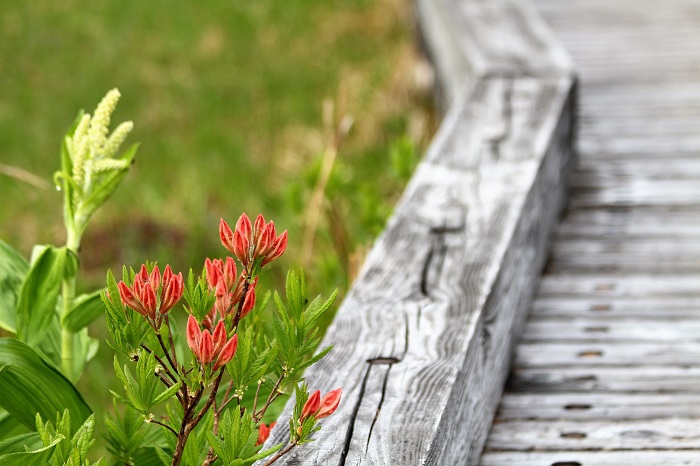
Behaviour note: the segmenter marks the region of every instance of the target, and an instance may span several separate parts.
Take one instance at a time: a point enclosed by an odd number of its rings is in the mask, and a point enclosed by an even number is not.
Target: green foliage
[[[43,417],[49,418],[66,409],[71,413],[71,417],[83,423],[91,413],[82,396],[72,383],[54,368],[44,362],[34,349],[20,341],[12,339],[0,339],[0,405],[15,418],[29,428],[35,428],[35,416],[37,412]]]
[[[77,256],[66,248],[56,248],[48,246],[36,249],[30,269],[27,274],[21,288],[16,317],[17,329],[17,335],[19,339],[32,346],[38,345],[45,337],[50,327],[54,322],[59,294],[64,278],[73,277],[77,268]]]
[[[277,307],[276,318],[274,322],[274,336],[279,346],[279,361],[286,372],[291,376],[290,380],[300,377],[304,369],[321,359],[330,351],[332,347],[327,347],[317,354],[310,356],[320,342],[321,338],[317,322],[332,305],[337,295],[337,289],[326,302],[317,297],[309,304],[306,295],[306,285],[303,273],[298,277],[292,270],[287,275],[286,288],[286,304],[276,292],[274,297]]]
[[[408,181],[412,175],[419,160],[419,155],[415,143],[409,138],[404,136],[395,140],[391,145],[389,151],[392,173],[397,179],[404,183]]]
[[[119,410],[116,400],[113,401],[114,415],[107,415],[105,419],[105,431],[104,436],[107,442],[107,449],[118,462],[125,464],[133,464],[144,441],[146,436],[143,417],[139,412],[125,405],[123,411],[123,415],[119,416]]]
[[[50,443],[42,446],[41,438],[35,433],[29,433],[20,435],[0,442],[0,463],[4,466],[46,466],[54,452],[57,445],[64,437],[58,436]]]
[[[17,302],[19,298],[20,290],[21,285],[29,269],[29,265],[25,259],[19,253],[6,243],[0,240],[0,327],[15,334],[15,318]]]
[[[62,327],[72,332],[78,332],[89,325],[104,313],[104,304],[101,298],[103,290],[98,290],[88,294],[83,294],[76,297],[71,308],[67,314],[61,316],[61,323]]]
[[[152,407],[165,401],[175,395],[180,388],[181,380],[160,392],[161,380],[158,375],[162,370],[156,360],[154,355],[141,349],[138,351],[135,376],[131,374],[127,366],[122,369],[116,355],[114,359],[114,370],[126,393],[126,398],[112,391],[115,398],[139,412],[145,416],[149,414]]]
[[[250,327],[243,330],[238,333],[238,348],[235,356],[231,362],[227,365],[228,372],[234,382],[234,390],[237,395],[243,398],[250,385],[255,385],[260,381],[264,379],[265,375],[269,373],[272,365],[277,359],[279,347],[276,341],[268,342],[262,333]]]
[[[203,319],[211,310],[215,301],[215,294],[209,290],[206,278],[206,272],[203,270],[202,274],[197,278],[195,278],[193,270],[190,268],[183,296],[186,301],[190,311],[199,320]]]
[[[284,444],[280,444],[261,453],[262,445],[256,445],[258,437],[258,429],[255,422],[247,411],[243,414],[237,409],[226,411],[220,422],[219,435],[214,435],[210,431],[207,435],[208,441],[224,466],[250,466],[258,460],[266,457],[278,451]]]
[[[87,457],[88,450],[95,442],[93,437],[95,426],[94,415],[89,416],[79,429],[72,435],[72,430],[70,414],[66,409],[62,416],[57,413],[55,425],[48,421],[44,423],[40,415],[36,415],[36,429],[45,447],[55,445],[55,451],[47,465],[56,466],[88,466],[92,464],[96,466],[104,466],[106,461],[102,458],[95,463],[90,462]]]

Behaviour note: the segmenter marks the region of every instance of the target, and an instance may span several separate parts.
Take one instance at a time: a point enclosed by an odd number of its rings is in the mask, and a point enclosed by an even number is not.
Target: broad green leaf
[[[19,434],[24,433],[28,430],[26,427],[10,415],[7,411],[0,407],[0,440],[3,440]]]
[[[43,447],[41,439],[37,433],[32,432],[30,433],[26,433],[3,440],[0,444],[0,455],[6,455],[10,453],[22,452],[26,451],[25,446],[30,449],[37,449]]]
[[[67,272],[74,272],[74,266],[75,256],[65,248],[46,247],[38,253],[22,285],[17,309],[16,324],[18,338],[32,346],[39,344],[44,338],[54,320],[56,305],[62,281]]]
[[[101,297],[102,289],[91,293],[78,296],[75,300],[73,306],[66,315],[62,316],[61,321],[62,327],[72,332],[77,332],[87,326],[104,313],[105,307]]]
[[[0,399],[0,405],[18,420],[31,429],[35,428],[35,418],[37,411],[44,419],[52,419],[56,417],[56,412],[61,413],[66,409],[70,412],[71,418],[75,420],[76,427],[82,424],[92,412],[75,386],[58,371],[43,361],[36,351],[29,346],[17,340],[11,339],[0,339]]]
[[[21,286],[29,268],[27,261],[19,253],[6,243],[0,240],[0,327],[13,333],[15,332],[16,324],[15,314],[19,297]]]
[[[155,447],[145,447],[143,448],[139,448],[133,460],[134,466],[164,466],[171,463],[172,455],[165,454],[165,456],[167,463],[162,460],[157,452],[164,452],[160,449]]]
[[[57,444],[64,438],[60,435],[52,443],[45,447],[41,447],[41,440],[39,439],[39,448],[35,450],[25,451],[18,451],[11,453],[4,454],[0,456],[0,463],[4,466],[45,466],[49,464],[49,460],[53,454]],[[15,443],[21,442],[25,445],[30,442],[33,444],[34,435],[38,440],[38,434],[25,434],[8,440],[15,440]]]

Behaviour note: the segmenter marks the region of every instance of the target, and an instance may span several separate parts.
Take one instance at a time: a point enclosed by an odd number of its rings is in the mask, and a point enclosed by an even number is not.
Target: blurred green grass
[[[109,88],[119,87],[123,97],[112,121],[134,120],[135,128],[127,143],[141,141],[135,164],[116,194],[98,213],[86,231],[81,252],[82,286],[102,286],[107,268],[120,270],[123,263],[137,267],[147,259],[172,264],[175,270],[200,269],[205,257],[223,257],[217,229],[220,216],[234,224],[240,212],[263,213],[281,229],[290,229],[290,246],[282,262],[270,271],[263,286],[280,285],[288,268],[301,262],[305,208],[318,177],[324,149],[330,143],[322,112],[324,98],[333,100],[336,118],[351,114],[356,123],[343,143],[328,184],[312,260],[305,264],[311,294],[328,294],[335,288],[347,289],[372,239],[380,230],[406,179],[392,173],[390,152],[410,141],[411,148],[400,164],[413,163],[435,128],[430,92],[416,83],[415,74],[418,64],[410,0],[285,0],[192,2],[183,0],[63,1],[36,0],[29,2],[0,2],[0,164],[25,169],[49,182],[59,165],[58,151],[63,135],[81,107],[90,112]],[[64,243],[60,194],[52,189],[42,190],[0,173],[0,237],[28,255],[34,243]],[[93,400],[105,399],[111,374],[104,378],[99,364],[92,363],[81,384]],[[109,368],[112,353],[102,341],[99,358]],[[92,330],[104,335],[103,322]]]
[[[84,245],[83,268],[103,279],[105,267],[157,258],[182,269],[198,263],[207,255],[222,255],[216,234],[219,216],[234,222],[240,212],[263,213],[291,233],[291,251],[301,236],[299,209],[290,208],[288,186],[303,176],[325,145],[320,105],[326,96],[335,99],[338,108],[360,120],[342,148],[344,171],[370,174],[378,194],[397,189],[385,176],[390,142],[405,133],[416,106],[426,115],[425,96],[410,95],[412,44],[410,6],[408,1],[381,0],[218,2],[159,1],[85,2],[7,2],[0,5],[0,56],[4,65],[0,80],[0,163],[22,168],[49,180],[57,167],[60,138],[80,108],[90,111],[108,88],[118,87],[124,95],[113,120],[134,120],[136,127],[129,140],[142,142],[135,165],[122,187],[89,227]],[[0,216],[0,237],[27,253],[33,243],[61,243],[63,239],[59,193],[40,190],[8,177],[0,177],[0,195],[4,200]],[[350,222],[354,243],[366,242],[370,236]],[[397,68],[408,74],[397,90]],[[362,215],[344,211],[349,217]]]

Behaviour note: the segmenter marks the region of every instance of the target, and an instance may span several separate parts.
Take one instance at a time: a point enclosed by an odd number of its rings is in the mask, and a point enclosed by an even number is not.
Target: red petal
[[[140,300],[149,317],[155,319],[156,315],[157,305],[157,300],[155,292],[149,281],[144,286],[141,295]]]
[[[252,237],[252,227],[251,222],[248,216],[244,212],[239,218],[236,225],[236,230],[248,238]]]
[[[233,239],[234,235],[233,232],[227,223],[222,218],[220,221],[219,231],[222,244],[227,250],[233,254],[235,254],[233,247]]]
[[[227,257],[224,265],[223,266],[223,276],[226,283],[227,288],[233,288],[236,283],[237,270],[235,261],[231,257]]]
[[[318,420],[329,416],[335,412],[339,405],[342,393],[342,388],[338,388],[326,394],[321,400],[320,404],[320,408],[316,416]]]
[[[213,354],[215,355],[219,354],[226,343],[227,337],[224,321],[220,320],[216,326],[213,333]]]
[[[199,346],[199,359],[201,363],[206,364],[212,361],[213,357],[213,343],[211,334],[206,330],[204,330],[201,335]]]
[[[238,340],[237,335],[234,335],[226,344],[219,355],[216,363],[213,369],[215,371],[221,367],[225,366],[234,356],[237,349]]]
[[[201,336],[201,331],[196,319],[191,313],[188,319],[186,331],[187,341],[188,345],[191,350],[195,355],[197,359],[200,359],[199,350],[199,344]]]
[[[216,287],[218,282],[221,275],[220,267],[218,267],[217,260],[211,261],[208,257],[205,261],[206,276],[209,287],[212,289]]]
[[[302,410],[302,413],[300,419],[300,423],[310,416],[314,416],[318,411],[320,407],[320,391],[318,390],[311,395],[305,404]]]
[[[132,289],[131,289],[121,280],[118,285],[121,301],[122,299],[123,304],[134,310],[145,317],[148,315],[146,311],[138,300],[133,293]]]

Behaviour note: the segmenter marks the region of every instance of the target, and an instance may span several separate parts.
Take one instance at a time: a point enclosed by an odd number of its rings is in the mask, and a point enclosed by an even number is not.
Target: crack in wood
[[[464,221],[459,226],[453,227],[443,226],[430,228],[429,233],[432,240],[431,245],[426,255],[421,273],[420,290],[422,296],[428,299],[432,300],[430,289],[430,277],[432,269],[434,275],[438,275],[442,269],[447,251],[447,244],[444,237],[449,234],[460,233],[464,232]]]
[[[386,370],[382,386],[381,398],[380,398],[375,415],[370,427],[366,444],[365,453],[367,453],[372,435],[373,430],[376,423],[378,419],[385,397],[389,376],[393,363],[388,363],[388,366]],[[398,359],[396,362],[400,362]]]

